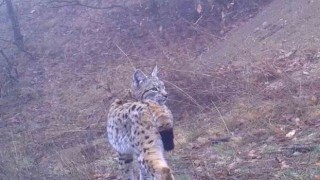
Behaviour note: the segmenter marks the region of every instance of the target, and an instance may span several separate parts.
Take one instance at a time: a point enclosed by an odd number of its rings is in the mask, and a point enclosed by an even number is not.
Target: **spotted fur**
[[[127,101],[116,100],[112,103],[108,113],[107,132],[108,138],[110,143],[119,155],[119,162],[122,166],[124,170],[126,179],[134,180],[133,167],[133,160],[135,159],[139,166],[140,172],[140,180],[150,179],[153,178],[157,180],[173,180],[174,178],[172,172],[167,163],[164,157],[164,150],[171,150],[174,148],[173,137],[173,119],[171,111],[165,105],[167,94],[165,90],[163,82],[157,77],[157,67],[155,67],[150,77],[144,75],[142,71],[139,70],[134,73],[133,77],[132,92],[135,100]]]

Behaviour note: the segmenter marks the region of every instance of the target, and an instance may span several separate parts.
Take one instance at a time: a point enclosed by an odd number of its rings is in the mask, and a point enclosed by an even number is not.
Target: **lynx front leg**
[[[153,156],[148,158],[143,157],[138,158],[138,162],[140,163],[140,176],[139,180],[174,180],[171,169],[169,168],[164,160],[160,160]],[[153,153],[148,152],[151,154]]]
[[[140,173],[139,178],[140,176],[139,180],[153,180],[154,179],[153,176],[144,169],[142,168],[140,168]]]
[[[124,172],[124,179],[127,180],[135,180],[134,176],[133,167],[133,156],[132,154],[128,154],[118,153],[118,160],[119,164]]]

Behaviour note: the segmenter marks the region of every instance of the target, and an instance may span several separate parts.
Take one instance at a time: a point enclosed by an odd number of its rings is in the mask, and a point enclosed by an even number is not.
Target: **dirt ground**
[[[315,0],[249,1],[232,4],[234,1],[209,6],[209,1],[199,1],[205,4],[194,4],[195,1],[169,1],[171,8],[160,8],[157,14],[143,1],[135,1],[131,4],[127,4],[128,9],[94,9],[81,6],[56,7],[60,5],[35,0],[29,2],[15,1],[26,43],[26,50],[35,55],[35,59],[20,51],[8,40],[11,35],[9,20],[4,16],[0,16],[0,47],[6,54],[16,71],[10,72],[10,77],[4,67],[0,72],[0,179],[121,179],[115,159],[115,152],[106,141],[105,134],[106,115],[110,101],[114,97],[122,97],[126,95],[130,86],[131,76],[136,67],[148,72],[157,63],[170,95],[168,105],[175,115],[175,125],[176,149],[166,155],[177,180],[205,179],[320,179],[320,33],[319,28],[320,2]],[[93,6],[106,7],[108,2],[97,1]],[[11,76],[17,77],[19,82],[7,81]],[[0,5],[0,14],[5,14],[5,8]],[[0,57],[2,67],[8,65]],[[200,13],[194,14],[195,6]]]

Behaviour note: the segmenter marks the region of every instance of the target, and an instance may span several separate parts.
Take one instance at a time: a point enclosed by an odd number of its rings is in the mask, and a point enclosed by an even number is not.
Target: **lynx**
[[[118,99],[112,103],[108,113],[107,132],[108,138],[111,145],[118,152],[119,164],[123,167],[125,174],[125,179],[131,180],[135,179],[133,171],[134,163],[138,163],[140,172],[140,180],[150,179],[161,180],[174,180],[173,174],[164,157],[164,150],[169,151],[174,148],[173,135],[173,117],[171,112],[165,104],[167,97],[167,93],[163,82],[157,77],[157,66],[155,66],[150,76],[145,75],[141,70],[137,70],[134,74],[131,89],[134,100],[123,101]]]

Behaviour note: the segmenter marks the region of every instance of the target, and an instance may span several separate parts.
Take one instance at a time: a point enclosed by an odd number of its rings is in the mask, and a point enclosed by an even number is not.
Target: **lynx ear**
[[[152,72],[151,75],[155,77],[157,76],[158,70],[157,65],[154,66],[156,67],[154,67]]]
[[[148,78],[147,77],[141,70],[136,70],[133,76],[133,86],[135,87],[139,87],[144,80]]]

